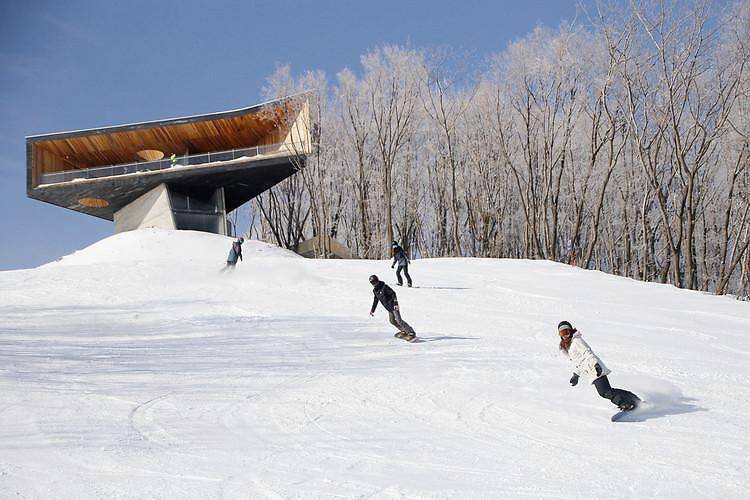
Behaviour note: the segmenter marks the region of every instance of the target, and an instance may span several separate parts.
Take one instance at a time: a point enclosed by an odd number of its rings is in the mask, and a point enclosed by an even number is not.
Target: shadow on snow
[[[680,394],[655,392],[653,393],[644,393],[644,399],[643,406],[632,413],[624,416],[619,420],[622,422],[642,422],[671,415],[678,415],[696,412],[710,411],[709,410],[694,403],[698,400],[692,398],[686,397]]]
[[[450,340],[479,340],[479,337],[471,337],[449,336],[436,336],[434,337],[419,337],[413,342],[416,343],[433,342],[437,341]]]

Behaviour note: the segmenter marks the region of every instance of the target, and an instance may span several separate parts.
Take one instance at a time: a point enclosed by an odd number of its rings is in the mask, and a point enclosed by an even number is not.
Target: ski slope
[[[396,288],[404,317],[424,341],[412,344],[395,339],[382,307],[369,318],[372,293],[367,277],[374,272],[392,285],[396,281],[387,261],[312,261],[255,240],[244,244],[245,260],[232,270],[222,269],[231,239],[205,233],[144,230],[115,235],[58,261],[35,269],[0,272],[0,498],[196,498],[405,498],[661,498],[747,498],[750,479],[750,303],[616,277],[545,261],[465,259],[416,260],[409,269],[419,289]],[[557,350],[556,324],[569,319],[611,370],[611,384],[636,392],[650,404],[635,422],[609,422],[616,409],[585,381],[571,388],[569,361]]]

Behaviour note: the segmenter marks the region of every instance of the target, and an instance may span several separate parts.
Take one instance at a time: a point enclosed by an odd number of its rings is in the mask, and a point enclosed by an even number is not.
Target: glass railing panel
[[[139,162],[52,173],[42,174],[40,184],[48,184],[73,181],[79,179],[88,179],[123,175],[141,172],[148,172],[177,167],[194,166],[205,163],[229,161],[241,158],[250,158],[258,155],[275,153],[279,152],[281,144],[272,144],[231,150],[212,153],[208,153],[170,158],[148,162]]]

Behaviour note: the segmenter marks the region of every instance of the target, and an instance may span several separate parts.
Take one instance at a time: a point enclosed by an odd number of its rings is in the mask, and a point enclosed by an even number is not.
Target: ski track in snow
[[[422,341],[411,344],[395,338],[382,307],[373,319],[366,315],[373,297],[366,277],[374,273],[393,283],[388,261],[310,261],[258,241],[244,244],[245,260],[232,270],[218,267],[230,247],[228,238],[202,233],[149,230],[120,234],[38,269],[0,272],[0,498],[269,498],[550,498],[745,498],[750,484],[750,439],[746,418],[750,410],[750,303],[625,279],[544,261],[472,259],[416,260],[410,268],[417,288],[395,287],[406,320],[414,326]],[[588,382],[569,387],[570,366],[558,351],[555,327],[562,318],[573,322],[612,371],[611,384],[638,392],[647,403],[629,422],[610,423],[615,407],[599,397]]]

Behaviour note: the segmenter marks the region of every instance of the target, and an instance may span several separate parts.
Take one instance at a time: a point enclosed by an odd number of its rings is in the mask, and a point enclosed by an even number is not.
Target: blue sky
[[[265,79],[278,64],[290,64],[295,72],[320,68],[332,76],[345,67],[359,71],[359,57],[370,49],[387,43],[410,44],[413,48],[447,46],[474,54],[477,61],[506,47],[507,43],[526,34],[538,23],[555,26],[576,16],[576,0],[416,1],[339,2],[331,1],[82,1],[0,1],[0,239],[0,270],[38,266],[113,234],[113,223],[26,198],[24,136],[234,109],[259,102]]]

